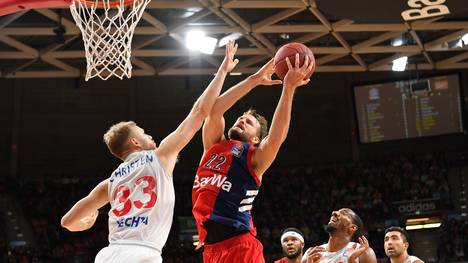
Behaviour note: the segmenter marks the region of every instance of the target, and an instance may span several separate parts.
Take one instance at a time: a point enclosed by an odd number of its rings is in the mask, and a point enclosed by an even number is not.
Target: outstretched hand
[[[361,256],[369,247],[369,243],[365,236],[361,236],[360,238],[359,236],[359,244],[360,244],[359,248],[357,248],[357,244],[353,244],[355,245],[351,248],[351,252],[350,252],[348,261],[349,263],[353,263],[357,261],[354,261]]]
[[[284,85],[285,87],[294,89],[300,86],[305,85],[311,80],[304,78],[312,71],[314,66],[314,62],[310,60],[308,56],[305,56],[304,62],[302,66],[299,66],[300,61],[299,58],[299,53],[296,53],[295,60],[295,64],[293,67],[288,57],[286,57],[286,62],[289,69],[284,79]]]
[[[326,252],[325,248],[318,246],[307,250],[306,253],[306,261],[303,260],[302,263],[319,263],[322,257],[322,253]]]
[[[263,85],[268,86],[282,84],[282,80],[274,80],[273,81],[272,76],[275,71],[274,59],[272,59],[267,63],[260,69],[254,74],[252,76],[258,83],[258,85]]]
[[[231,72],[238,63],[239,61],[238,59],[234,59],[234,56],[237,51],[238,47],[238,44],[233,41],[229,41],[229,42],[226,46],[225,57],[220,67],[220,69],[224,70],[227,73]]]

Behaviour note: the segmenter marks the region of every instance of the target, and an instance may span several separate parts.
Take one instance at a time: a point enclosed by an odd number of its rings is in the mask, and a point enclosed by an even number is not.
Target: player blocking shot
[[[195,177],[192,192],[192,211],[196,220],[199,237],[199,246],[204,246],[203,257],[203,262],[207,263],[236,262],[256,263],[265,262],[263,256],[263,246],[256,238],[256,231],[252,220],[251,211],[253,202],[258,193],[265,172],[273,162],[279,150],[287,135],[290,122],[293,96],[297,88],[306,84],[310,81],[306,77],[313,69],[314,63],[307,58],[301,66],[297,55],[293,66],[288,58],[287,63],[289,70],[283,81],[270,79],[275,69],[273,59],[263,66],[259,71],[223,93],[217,100],[203,127],[203,137],[204,153]],[[241,115],[229,130],[227,139],[224,134],[225,124],[223,115],[229,109],[242,97],[254,88],[261,85],[269,86],[283,83],[282,93],[274,114],[270,130],[268,131],[266,119],[252,109]]]
[[[83,231],[92,227],[98,215],[98,210],[109,202],[111,206],[108,216],[109,232],[109,246],[102,249],[96,257],[95,262],[162,262],[161,251],[168,237],[172,223],[175,199],[172,174],[179,152],[185,147],[202,125],[204,120],[210,112],[221,90],[225,78],[238,62],[234,57],[238,46],[231,42],[226,46],[226,55],[213,80],[197,100],[188,115],[177,128],[170,134],[157,146],[152,137],[134,122],[121,122],[114,125],[104,134],[104,140],[111,153],[123,161],[109,178],[101,182],[91,191],[89,195],[80,200],[64,215],[61,221],[62,226],[71,231]]]

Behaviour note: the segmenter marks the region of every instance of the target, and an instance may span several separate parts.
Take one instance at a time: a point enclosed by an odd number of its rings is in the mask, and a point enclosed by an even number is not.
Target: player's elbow
[[[190,114],[191,118],[192,118],[198,122],[202,123],[204,119],[208,117],[210,113],[209,111],[210,110],[205,107],[201,105],[194,105],[194,106]]]
[[[63,228],[67,228],[69,225],[69,221],[67,217],[68,216],[63,216],[61,219],[61,225]]]
[[[73,232],[74,231],[72,223],[69,217],[69,216],[66,215],[61,218],[61,226],[66,229]]]
[[[197,101],[193,107],[191,111],[191,115],[194,117],[202,119],[202,120],[206,118],[210,113],[211,108],[208,108],[208,106],[203,104],[204,103],[200,103],[200,101]]]

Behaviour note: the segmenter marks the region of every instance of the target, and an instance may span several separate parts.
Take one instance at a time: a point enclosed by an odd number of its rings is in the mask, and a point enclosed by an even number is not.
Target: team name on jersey
[[[138,217],[134,217],[122,218],[117,221],[118,227],[138,227],[138,225],[143,224],[148,225],[148,216],[136,216]]]
[[[115,177],[121,177],[126,175],[143,166],[144,164],[153,162],[154,158],[154,156],[150,154],[145,154],[144,156],[132,162],[127,164],[128,165],[121,166],[115,170],[110,179],[110,183],[111,182],[113,181]]]
[[[210,184],[219,188],[229,193],[232,187],[232,183],[226,180],[227,177],[223,177],[222,175],[218,174],[213,174],[212,176],[204,177],[200,179],[198,175],[195,176],[195,180],[194,182],[193,189],[206,186],[206,185]]]

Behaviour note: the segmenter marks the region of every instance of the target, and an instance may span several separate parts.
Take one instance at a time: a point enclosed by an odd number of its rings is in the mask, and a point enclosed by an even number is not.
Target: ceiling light
[[[468,45],[468,33],[464,35],[463,36],[461,39],[463,45],[466,46]]]
[[[186,36],[185,43],[186,47],[190,50],[195,51],[199,51],[206,54],[213,54],[215,48],[218,41],[216,38],[208,37],[207,37],[203,31],[195,30],[191,31],[189,31]]]
[[[212,55],[216,47],[216,45],[218,41],[216,38],[208,37],[203,37],[201,41],[201,47],[200,45],[199,50],[201,53],[208,54]]]
[[[407,218],[406,221],[406,230],[428,229],[429,229],[441,227],[441,220],[440,216],[436,215],[432,215],[432,216],[419,217],[413,218]]]
[[[185,13],[184,13],[179,17],[182,18],[187,18],[202,10],[202,8],[194,7],[192,8],[187,8]]]
[[[395,47],[400,46],[402,46],[404,43],[403,37],[400,37],[392,39],[391,44],[391,45]]]
[[[190,50],[200,50],[202,44],[202,40],[205,36],[205,33],[202,31],[189,31],[187,34],[185,41],[186,47]]]
[[[286,40],[290,39],[290,35],[285,33],[283,33],[279,35],[281,38]]]
[[[441,225],[441,223],[433,223],[429,224],[425,224],[423,226],[425,227],[423,227],[424,229],[435,228],[439,228]]]
[[[413,230],[422,229],[423,227],[423,225],[412,225],[410,226],[406,226],[406,230]]]
[[[220,47],[224,46],[230,41],[234,41],[238,39],[242,36],[242,34],[238,32],[234,32],[224,37],[219,40],[218,47]]]
[[[409,57],[406,56],[393,60],[393,64],[392,69],[394,71],[404,71],[406,67],[408,58]]]

